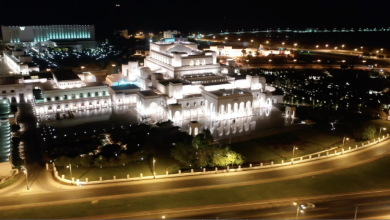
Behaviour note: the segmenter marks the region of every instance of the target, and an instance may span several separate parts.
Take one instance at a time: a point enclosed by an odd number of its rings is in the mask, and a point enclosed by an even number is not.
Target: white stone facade
[[[256,108],[258,112],[269,112],[273,103],[281,102],[283,96],[274,96],[270,93],[276,89],[267,85],[264,77],[254,74],[240,75],[233,60],[229,60],[228,66],[222,66],[216,62],[217,53],[213,51],[199,51],[196,44],[189,42],[158,42],[150,44],[150,55],[145,58],[145,66],[139,68],[136,63],[130,63],[122,66],[123,77],[140,81],[140,87],[142,91],[137,92],[137,110],[139,114],[150,118],[151,123],[169,119],[179,126],[188,125],[187,132],[194,136],[196,121],[208,122],[200,126],[204,128],[215,126],[209,121],[232,120],[233,124],[236,118],[249,117],[253,115]],[[252,126],[249,121],[247,127]],[[246,123],[239,121],[242,125]]]

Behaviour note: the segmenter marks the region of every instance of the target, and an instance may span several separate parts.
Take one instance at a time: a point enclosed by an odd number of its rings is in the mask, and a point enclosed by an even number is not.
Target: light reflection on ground
[[[221,120],[215,120],[209,117],[201,117],[197,119],[175,121],[172,125],[181,127],[181,131],[188,132],[189,128],[189,123],[192,121],[198,121],[202,126],[199,131],[203,129],[209,129],[216,140],[224,139],[243,135],[268,129],[276,129],[282,127],[291,125],[300,122],[298,118],[290,119],[285,118],[282,111],[275,107],[270,108],[254,108],[252,116],[248,116]],[[112,126],[118,126],[134,124],[145,122],[137,113],[134,106],[116,106],[112,107],[92,110],[77,111],[73,112],[75,118],[68,118],[60,120],[55,119],[54,113],[49,114],[51,119],[47,121],[47,116],[44,114],[40,114],[41,121],[39,126],[58,127],[68,127],[73,126],[84,127],[81,125],[85,124],[86,129],[98,129],[103,131],[102,129]],[[62,112],[60,117],[63,118]]]

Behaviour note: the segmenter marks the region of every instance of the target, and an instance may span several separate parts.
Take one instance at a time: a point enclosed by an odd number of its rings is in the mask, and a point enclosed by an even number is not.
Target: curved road
[[[31,190],[26,191],[25,183],[23,178],[17,183],[10,187],[0,190],[2,197],[0,201],[0,206],[4,207],[13,205],[34,204],[44,202],[58,202],[77,199],[78,200],[104,196],[118,196],[123,195],[128,196],[135,195],[142,193],[167,193],[177,189],[188,190],[194,190],[200,187],[227,187],[233,184],[254,184],[260,181],[276,181],[280,178],[296,178],[303,175],[317,175],[321,172],[330,172],[335,170],[357,165],[363,162],[383,157],[390,154],[390,140],[388,140],[366,149],[343,155],[316,161],[277,168],[277,167],[255,171],[251,171],[228,173],[213,175],[202,175],[195,177],[181,177],[165,179],[147,180],[124,183],[110,184],[76,187],[62,185],[55,182],[51,176],[52,174],[38,165],[31,165],[29,179],[31,186]]]

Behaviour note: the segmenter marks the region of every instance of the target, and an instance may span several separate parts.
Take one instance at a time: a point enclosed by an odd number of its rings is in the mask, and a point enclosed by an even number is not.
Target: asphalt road
[[[356,163],[368,158],[373,158],[386,153],[390,152],[390,141],[386,141],[379,144],[375,147],[353,153],[309,163],[303,163],[281,168],[272,168],[258,172],[244,172],[228,174],[208,175],[198,179],[190,178],[171,178],[167,180],[146,180],[138,182],[109,185],[89,186],[74,187],[61,185],[53,182],[51,175],[48,171],[44,171],[39,165],[31,165],[36,168],[31,173],[29,177],[31,188],[30,192],[25,192],[25,183],[21,181],[4,192],[0,192],[3,195],[0,201],[0,206],[7,206],[23,204],[32,204],[42,202],[58,201],[103,196],[121,195],[148,192],[168,191],[168,190],[194,187],[223,185],[227,184],[247,182],[259,180],[271,180],[276,178],[291,177],[312,172],[331,169]]]
[[[331,198],[321,199],[317,201],[295,201],[299,204],[307,202],[313,202],[317,206],[313,209],[308,209],[306,210],[300,209],[291,202],[289,203],[285,202],[278,204],[247,204],[244,206],[237,208],[231,207],[222,208],[218,208],[214,210],[188,210],[171,213],[162,213],[140,216],[131,216],[121,215],[122,218],[161,219],[163,215],[168,219],[222,219],[292,219],[296,218],[303,219],[353,219],[355,216],[359,219],[365,219],[374,218],[380,216],[386,216],[390,217],[390,197],[389,193],[384,193],[386,195],[381,195],[382,193],[375,193],[368,196],[350,196],[347,198]]]

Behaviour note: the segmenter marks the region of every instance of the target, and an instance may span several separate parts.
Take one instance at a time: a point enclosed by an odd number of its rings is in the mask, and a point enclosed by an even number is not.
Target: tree
[[[11,105],[11,111],[15,117],[16,112],[17,114],[18,109],[16,105]]]
[[[116,144],[110,144],[103,146],[100,155],[102,155],[108,158],[109,157],[113,157],[118,155],[121,150],[122,149],[120,145]]]
[[[366,124],[361,125],[357,125],[353,133],[355,138],[355,140],[362,141],[372,139],[375,137],[376,130],[375,126],[371,125],[370,125],[366,123]]]
[[[63,156],[60,157],[54,160],[55,161],[55,165],[58,166],[66,166],[70,164],[72,160],[71,158]]]
[[[123,153],[119,155],[118,158],[118,163],[120,164],[124,164],[124,165],[130,162],[130,158],[127,154]]]
[[[93,156],[89,155],[85,155],[81,157],[80,158],[80,163],[82,166],[86,166],[88,167],[92,164],[93,160]]]
[[[101,168],[102,166],[106,165],[107,160],[104,156],[100,156],[94,160],[94,165]]]
[[[182,167],[178,164],[175,164],[170,166],[165,170],[169,172],[168,173],[172,174],[174,173],[178,173],[178,172],[181,168]]]
[[[387,119],[387,113],[383,111],[380,111],[379,113],[379,117],[383,119]]]
[[[182,164],[189,165],[193,163],[195,157],[194,156],[194,151],[195,149],[190,146],[183,143],[176,143],[175,147],[171,150],[171,156]]]
[[[108,160],[108,165],[109,163],[112,168],[114,166],[117,165],[118,160],[114,157],[110,157]]]
[[[243,56],[245,56],[247,54],[246,49],[243,49],[242,52]]]
[[[71,165],[74,166],[79,166],[81,163],[81,157],[79,156],[74,158],[71,160]]]
[[[11,130],[12,132],[16,132],[20,130],[21,129],[20,125],[14,124],[11,125]]]
[[[244,158],[239,154],[233,151],[228,147],[220,147],[213,142],[213,138],[208,130],[204,130],[203,132],[193,138],[191,145],[186,144],[182,143],[177,143],[174,149],[171,150],[171,156],[173,157],[181,163],[187,165],[191,165],[199,167],[214,166],[224,166],[227,164],[242,164]]]

